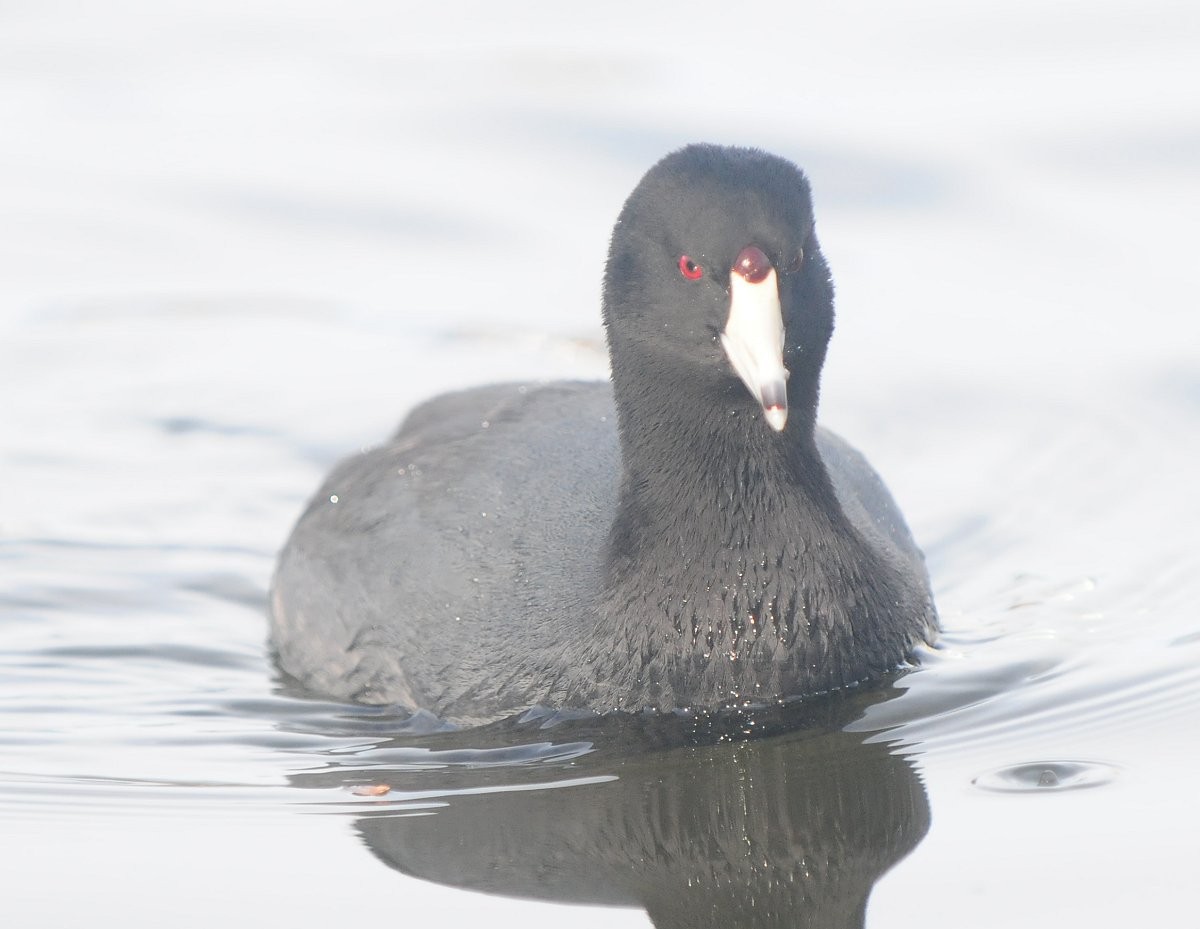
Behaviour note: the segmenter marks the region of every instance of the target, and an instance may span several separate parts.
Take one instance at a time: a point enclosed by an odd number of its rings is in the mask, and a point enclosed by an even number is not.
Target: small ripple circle
[[[1116,778],[1117,772],[1115,767],[1104,763],[1081,761],[1040,761],[1007,766],[984,773],[973,779],[972,783],[982,789],[1000,792],[1044,792],[1082,789],[1106,785]]]

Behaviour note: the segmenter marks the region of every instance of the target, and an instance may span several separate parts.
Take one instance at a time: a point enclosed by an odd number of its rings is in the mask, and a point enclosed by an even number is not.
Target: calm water
[[[11,4],[0,15],[0,112],[8,129],[0,160],[0,725],[3,917],[7,926],[351,923],[387,919],[413,925],[948,926],[1185,925],[1200,851],[1200,563],[1193,528],[1200,523],[1200,338],[1192,255],[1200,233],[1200,92],[1193,59],[1200,28],[1189,3],[1103,3],[1044,12],[1038,4],[872,4],[867,12],[760,10],[773,27],[739,36],[712,25],[724,8],[694,4],[686,18],[617,5],[598,23],[456,3],[438,13],[380,4],[148,4],[132,1],[85,15]],[[295,694],[271,667],[263,614],[273,558],[306,497],[337,456],[383,437],[411,403],[444,388],[507,378],[605,375],[596,297],[606,234],[624,196],[648,164],[673,146],[695,139],[760,143],[807,166],[839,295],[839,321],[824,385],[823,420],[864,449],[888,480],[927,551],[947,634],[918,670],[874,691],[749,717],[565,722],[541,715],[463,734]]]

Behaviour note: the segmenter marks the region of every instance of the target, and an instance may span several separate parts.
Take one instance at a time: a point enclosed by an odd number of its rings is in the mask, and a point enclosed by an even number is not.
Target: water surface
[[[620,3],[584,24],[566,10],[530,18],[468,2],[418,11],[376,3],[150,5],[133,1],[61,17],[51,6],[13,6],[0,13],[3,235],[0,314],[0,790],[8,924],[51,927],[120,919],[127,926],[270,922],[315,926],[401,918],[414,925],[866,925],[876,927],[1185,924],[1199,843],[1196,734],[1200,731],[1200,574],[1193,529],[1200,521],[1200,360],[1193,262],[1200,184],[1195,15],[1190,4],[945,4],[758,10],[770,28],[731,31],[717,5],[693,5],[685,17]],[[862,448],[886,477],[926,549],[947,634],[914,671],[873,692],[731,719],[568,721],[539,716],[467,734],[297,694],[271,666],[263,611],[274,555],[308,494],[337,456],[384,437],[411,404],[438,390],[493,380],[605,375],[597,299],[605,239],[622,199],[651,161],[694,139],[761,144],[802,163],[813,180],[823,246],[838,284],[838,322],[824,384],[822,419]]]

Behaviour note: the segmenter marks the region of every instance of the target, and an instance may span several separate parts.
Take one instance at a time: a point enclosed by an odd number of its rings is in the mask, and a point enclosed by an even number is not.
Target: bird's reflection
[[[611,719],[561,725],[545,730],[532,726],[395,741],[296,778],[301,786],[369,783],[388,793],[358,820],[358,830],[371,851],[389,866],[414,877],[471,890],[550,901],[644,907],[656,927],[862,926],[868,897],[875,881],[916,846],[928,829],[929,809],[923,789],[911,765],[883,744],[810,720],[774,735],[746,738],[741,723],[735,732],[696,731],[695,723]],[[777,718],[766,727],[785,728]]]

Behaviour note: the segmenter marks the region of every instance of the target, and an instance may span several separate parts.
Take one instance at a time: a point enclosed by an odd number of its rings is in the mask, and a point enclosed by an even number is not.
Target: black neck
[[[707,541],[724,549],[744,547],[758,537],[780,537],[780,525],[802,528],[818,515],[826,522],[842,515],[815,441],[816,385],[789,384],[789,417],[783,432],[773,430],[743,384],[732,373],[705,381],[690,370],[672,371],[669,360],[639,358],[631,346],[622,353],[633,360],[634,371],[655,364],[658,389],[648,393],[638,379],[614,370],[614,385],[624,469],[619,514],[610,543],[610,564],[670,539],[678,526],[696,525],[696,513],[704,515],[702,525],[723,530],[708,535]],[[685,550],[699,540],[679,539]]]
[[[597,611],[595,642],[577,661],[568,686],[574,699],[594,705],[679,707],[816,692],[877,677],[889,668],[871,666],[864,656],[905,654],[911,630],[895,633],[904,641],[882,643],[891,636],[888,614],[912,598],[894,568],[875,553],[843,513],[815,443],[810,419],[790,417],[784,432],[773,432],[752,404],[730,405],[727,397],[651,397],[628,390],[614,380],[626,462],[619,507],[605,555],[606,584]]]

